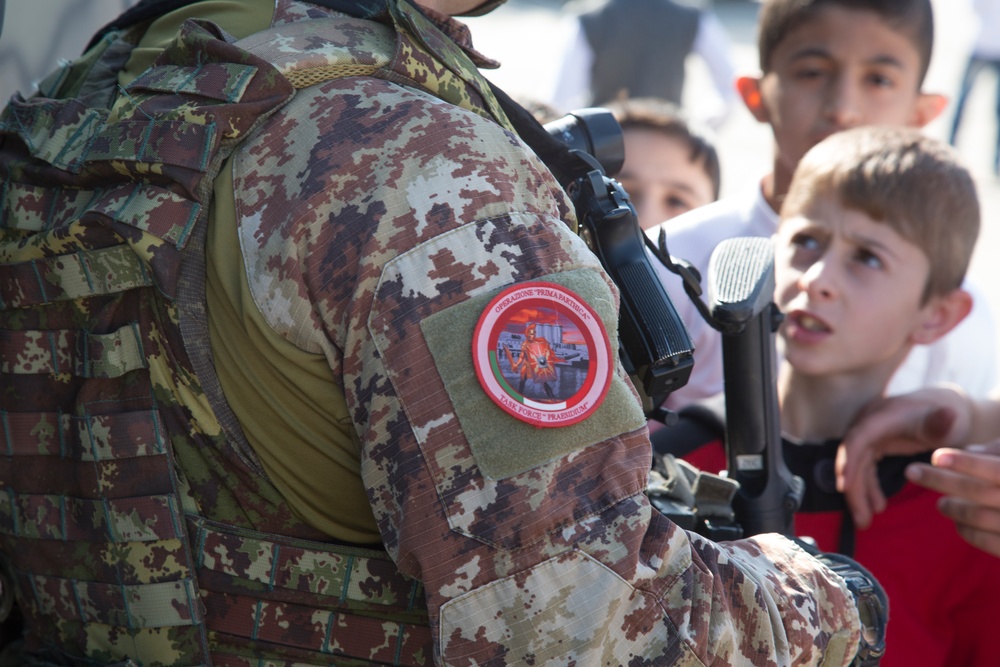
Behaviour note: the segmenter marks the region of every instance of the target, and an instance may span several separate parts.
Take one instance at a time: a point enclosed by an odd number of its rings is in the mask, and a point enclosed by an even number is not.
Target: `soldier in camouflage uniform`
[[[25,626],[23,645],[11,648],[18,664],[281,665],[374,664],[845,665],[858,648],[860,627],[854,601],[841,578],[779,535],[718,545],[679,529],[651,508],[644,495],[651,448],[636,393],[616,360],[617,291],[578,236],[568,199],[545,167],[517,137],[477,68],[494,64],[473,50],[465,28],[449,16],[473,9],[480,0],[319,0],[204,2],[145,3],[108,29],[83,57],[45,80],[32,98],[14,97],[0,118],[0,548]],[[490,356],[477,354],[480,337],[494,346],[503,317],[532,312],[560,316],[559,333],[579,329],[589,355],[579,403],[514,400],[491,388]]]

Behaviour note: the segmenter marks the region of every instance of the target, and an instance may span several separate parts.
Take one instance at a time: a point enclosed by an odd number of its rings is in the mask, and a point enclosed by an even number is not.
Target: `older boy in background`
[[[872,124],[921,128],[940,114],[947,100],[920,90],[929,64],[933,41],[933,18],[930,0],[765,0],[760,11],[758,45],[762,75],[738,78],[737,87],[747,107],[758,121],[771,125],[775,143],[772,169],[760,182],[743,194],[726,198],[673,220],[667,230],[669,253],[689,261],[705,276],[710,255],[721,240],[736,236],[771,236],[777,227],[779,210],[799,160],[813,146],[829,135],[853,127]],[[993,320],[982,298],[971,315],[947,337],[914,351],[900,367],[888,389],[893,394],[946,381],[959,383],[974,395],[986,395],[996,382]],[[666,405],[675,409],[723,391],[720,336],[704,322],[683,290],[680,278],[663,269],[660,275],[696,346],[694,370],[687,386],[672,394]],[[659,230],[647,232],[654,238]]]
[[[868,531],[855,531],[843,496],[834,490],[834,459],[841,440],[858,413],[884,393],[893,374],[915,346],[930,345],[948,334],[972,310],[972,297],[961,287],[979,229],[979,209],[973,180],[949,147],[905,128],[867,127],[835,134],[809,151],[799,165],[782,208],[782,219],[775,237],[776,301],[786,316],[779,333],[784,355],[778,378],[784,456],[791,470],[806,481],[805,497],[795,520],[796,535],[814,537],[820,549],[848,554],[870,570],[884,586],[892,608],[883,666],[972,667],[997,665],[997,650],[989,628],[1000,612],[1000,562],[964,543],[947,520],[933,509],[938,495],[907,483],[902,470],[913,459],[886,458],[878,467],[876,476],[889,504]],[[701,447],[689,460],[710,470],[724,466],[720,446]]]

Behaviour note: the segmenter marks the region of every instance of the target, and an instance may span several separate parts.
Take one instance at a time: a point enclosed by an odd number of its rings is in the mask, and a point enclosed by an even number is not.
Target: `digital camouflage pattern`
[[[402,575],[384,552],[333,546],[294,517],[262,473],[238,431],[224,431],[225,403],[213,392],[203,313],[203,239],[213,179],[231,151],[295,94],[293,84],[265,61],[227,43],[213,26],[190,23],[154,66],[115,97],[113,79],[100,78],[125,62],[136,35],[110,35],[81,62],[45,81],[38,96],[13,100],[0,119],[3,181],[0,236],[0,422],[5,455],[0,460],[0,545],[15,579],[28,630],[20,664],[83,664],[82,657],[110,664],[175,665],[326,664],[336,655],[340,664],[430,664],[431,646],[421,584]],[[305,4],[284,3],[279,24],[328,14]]]
[[[275,330],[301,348],[324,352],[342,385],[361,440],[365,482],[387,549],[404,572],[424,583],[436,641],[436,659],[445,664],[847,664],[857,645],[858,617],[842,583],[784,539],[768,536],[720,547],[683,532],[652,511],[642,494],[649,466],[649,443],[643,427],[597,442],[581,442],[578,450],[519,474],[493,480],[482,475],[435,366],[432,348],[420,322],[516,283],[582,271],[603,284],[605,299],[594,308],[613,317],[616,294],[595,260],[564,222],[573,218],[566,199],[542,164],[508,131],[483,116],[480,104],[470,113],[435,99],[444,90],[461,90],[459,83],[423,85],[424,68],[407,71],[398,54],[390,69],[403,78],[341,78],[304,90],[236,155],[235,180],[241,243],[256,304]],[[471,92],[450,100],[464,106],[477,95]],[[500,414],[495,423],[502,429],[511,418]],[[472,330],[453,333],[471,342]],[[541,430],[536,445],[547,446]]]
[[[448,39],[466,39],[455,22],[443,32],[404,2],[389,1],[391,23],[352,21],[304,3],[278,0],[277,28],[233,47],[211,25],[188,23],[174,46],[120,95],[84,62],[45,84],[42,95],[12,102],[0,119],[0,217],[0,485],[0,547],[15,577],[29,629],[25,647],[31,659],[70,664],[77,658],[148,665],[491,664],[724,665],[848,664],[857,647],[859,624],[853,603],[840,578],[782,538],[770,535],[720,546],[684,532],[651,509],[643,494],[650,460],[648,435],[632,413],[602,426],[614,433],[525,471],[495,480],[480,473],[420,325],[425,318],[461,309],[514,283],[579,272],[605,295],[590,305],[613,323],[618,295],[592,255],[567,226],[573,213],[551,175],[511,132],[471,61]],[[391,560],[381,553],[332,546],[295,519],[264,475],[218,393],[204,327],[202,251],[213,174],[232,150],[241,244],[255,301],[276,332],[303,349],[324,353],[343,388],[362,447],[364,482]],[[111,36],[98,47],[103,66],[124,62],[134,35]],[[615,381],[631,389],[619,367]],[[345,76],[342,65],[364,69]]]

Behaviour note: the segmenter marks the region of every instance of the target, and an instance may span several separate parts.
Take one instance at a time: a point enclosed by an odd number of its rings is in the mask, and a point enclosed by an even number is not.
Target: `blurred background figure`
[[[993,175],[1000,175],[1000,0],[973,0],[973,8],[976,14],[978,32],[966,66],[954,113],[949,142],[955,146],[964,109],[970,93],[979,76],[984,70],[992,69],[997,77],[997,87],[995,109],[997,121],[995,130],[997,134],[993,158]]]
[[[578,15],[585,10],[579,5],[558,0],[509,0],[490,16],[464,19],[471,28],[477,50],[501,61],[503,66],[486,74],[509,94],[552,102],[557,67],[567,58],[564,35],[581,33]],[[17,89],[29,95],[35,83],[54,69],[59,59],[79,56],[91,35],[127,6],[135,5],[137,0],[8,0],[0,47],[0,101],[6,101]],[[982,141],[996,122],[997,103],[984,84],[994,80],[994,72],[983,72],[964,103],[958,147],[977,179],[983,206],[983,228],[970,273],[980,284],[991,286],[986,295],[994,311],[1000,313],[1000,265],[993,250],[1000,246],[1000,225],[992,222],[1000,217],[1000,180],[992,177],[995,146],[993,139]],[[957,106],[962,75],[978,30],[971,0],[931,0],[935,8],[935,48],[927,78],[929,88],[949,94],[953,100],[948,112],[926,127],[927,134],[947,141]],[[733,194],[764,175],[760,158],[771,150],[772,138],[767,127],[757,123],[742,104],[728,104],[733,109],[722,126],[715,125],[715,144],[725,156],[722,165],[722,195]],[[757,65],[756,23],[759,3],[749,0],[702,0],[729,40],[726,54],[740,71],[753,70]],[[681,104],[687,117],[704,121],[721,107],[717,81],[703,57],[688,57]],[[558,105],[558,115],[587,104],[586,100]],[[631,0],[638,5],[658,4],[661,0]],[[622,0],[597,0],[589,9]],[[663,64],[650,61],[643,68],[663,69]],[[638,40],[632,37],[625,42],[632,49]],[[728,94],[734,96],[732,85],[724,82]],[[666,42],[665,28],[656,39]],[[722,81],[732,81],[733,75],[726,75]]]
[[[61,60],[73,59],[80,55],[95,32],[138,0],[45,0],[41,2],[30,2],[26,0],[11,0],[6,3],[6,9],[0,48],[0,101],[5,101],[18,91],[26,97],[34,92],[35,84],[56,68]]]
[[[719,158],[713,141],[689,122],[674,104],[654,98],[637,98],[615,101],[607,105],[624,130],[625,162],[617,177],[631,197],[637,211],[640,225],[645,231],[685,212],[715,201],[719,196],[721,181]]]
[[[539,123],[544,124],[554,121],[562,117],[565,114],[551,104],[532,96],[521,94],[516,94],[514,100],[530,113]]]
[[[734,69],[729,38],[720,20],[710,9],[671,0],[575,0],[563,7],[566,40],[560,53],[552,95],[553,105],[566,110],[593,105],[604,105],[620,97],[658,97],[682,106],[685,81],[685,61],[690,54],[697,54],[706,64],[719,99],[715,108],[705,112],[703,120],[714,127],[720,126],[735,105],[737,98],[733,85]]]

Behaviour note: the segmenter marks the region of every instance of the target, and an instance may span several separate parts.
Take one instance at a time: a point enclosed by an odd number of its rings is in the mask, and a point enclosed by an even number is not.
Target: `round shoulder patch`
[[[492,300],[479,318],[473,339],[473,359],[478,378],[485,391],[498,406],[519,420],[541,427],[559,427],[576,423],[590,416],[602,403],[610,386],[613,368],[610,341],[600,318],[592,308],[573,292],[556,283],[529,282],[515,285],[503,291]]]

